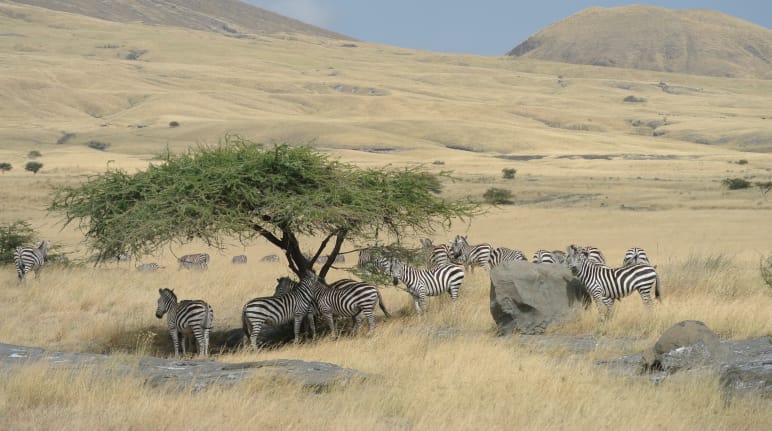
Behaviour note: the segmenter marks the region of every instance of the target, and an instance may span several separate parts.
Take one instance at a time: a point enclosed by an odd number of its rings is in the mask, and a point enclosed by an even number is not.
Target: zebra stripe
[[[179,357],[180,343],[180,335],[182,339],[182,354],[185,355],[187,342],[191,335],[195,336],[199,354],[208,357],[209,335],[212,327],[213,315],[213,308],[203,300],[184,300],[178,303],[176,295],[173,291],[167,288],[159,289],[159,295],[156,317],[160,319],[167,313],[167,326],[174,345],[175,358]]]
[[[179,269],[185,268],[186,269],[198,269],[207,270],[210,258],[209,253],[197,253],[195,254],[190,254],[181,256],[178,260],[179,264]]]
[[[447,265],[424,270],[415,268],[400,262],[394,261],[391,265],[391,275],[395,286],[400,281],[402,281],[413,298],[417,313],[420,314],[428,310],[427,296],[438,296],[444,292],[448,292],[454,302],[458,297],[459,290],[464,278],[464,272],[462,268],[456,265]]]
[[[649,259],[644,249],[636,247],[632,247],[626,251],[623,260],[623,266],[626,266],[638,264],[650,265]]]
[[[232,257],[231,262],[234,264],[246,264],[247,262],[247,256],[245,255],[237,255]]]
[[[469,269],[473,272],[475,266],[480,266],[486,269],[491,268],[489,264],[492,250],[492,248],[489,244],[485,243],[472,246],[468,243],[466,236],[457,235],[455,239],[452,242],[452,247],[453,257],[460,258],[464,265],[465,269]]]
[[[560,250],[554,250],[551,252],[555,261],[555,263],[561,264],[565,264],[566,262],[566,254],[564,251]]]
[[[154,272],[161,268],[159,264],[154,262],[150,262],[152,263],[146,263],[136,266],[136,270],[142,272]]]
[[[651,307],[651,290],[654,289],[655,298],[660,298],[659,285],[659,279],[654,267],[646,265],[633,265],[615,269],[595,263],[589,259],[589,252],[584,249],[573,249],[568,252],[567,260],[569,267],[583,284],[592,297],[598,309],[602,321],[611,316],[612,308],[615,299],[620,299],[637,290],[647,308]]]
[[[510,249],[505,247],[499,247],[492,250],[490,259],[489,264],[491,268],[503,264],[516,261],[527,261],[527,259],[523,252],[519,250]]]
[[[557,263],[557,259],[553,252],[547,251],[549,250],[539,249],[534,254],[532,260],[533,263],[544,264],[552,264]]]
[[[379,273],[385,269],[388,270],[388,259],[381,254],[381,250],[379,248],[367,246],[369,247],[360,249],[358,254],[357,267],[366,273],[372,274],[373,273]]]
[[[38,278],[46,259],[49,245],[48,241],[43,240],[37,248],[25,247],[17,247],[14,252],[14,261],[18,278],[20,283],[26,281],[26,276],[30,271],[34,271],[36,280]]]
[[[308,272],[295,289],[285,285],[293,282],[289,278],[285,277],[278,279],[279,285],[274,296],[254,298],[246,303],[243,308],[242,315],[243,330],[253,348],[257,348],[257,339],[262,329],[266,325],[274,326],[290,322],[294,319],[294,342],[298,343],[300,339],[300,329],[303,318],[307,318],[312,332],[312,338],[315,338],[315,327],[312,312],[314,298],[311,289],[318,279],[315,274]]]
[[[428,255],[426,264],[427,268],[432,268],[449,265],[454,263],[451,257],[452,253],[451,246],[442,244],[444,245],[434,246],[433,245]]]

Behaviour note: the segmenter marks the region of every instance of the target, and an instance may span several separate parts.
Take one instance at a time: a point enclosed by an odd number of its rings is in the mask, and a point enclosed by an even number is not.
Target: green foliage
[[[18,220],[12,223],[0,224],[0,264],[8,264],[13,263],[13,256],[15,248],[19,246],[27,246],[33,243],[36,235],[31,226],[26,221]]]
[[[0,170],[3,174],[4,172],[12,170],[12,166],[10,163],[6,162],[0,162]]]
[[[730,190],[747,189],[752,185],[749,181],[739,178],[725,178],[721,183]]]
[[[28,153],[27,157],[31,159],[38,158],[36,157],[40,157],[43,155],[37,150],[32,150]]]
[[[111,169],[78,186],[66,186],[59,188],[49,209],[65,213],[66,224],[78,219],[90,245],[99,251],[112,253],[149,254],[170,243],[184,243],[196,238],[218,247],[231,238],[238,238],[243,244],[258,235],[290,254],[291,269],[297,273],[310,265],[309,259],[303,255],[298,237],[323,236],[315,255],[319,257],[331,239],[335,242],[328,261],[331,266],[345,239],[374,239],[379,231],[396,239],[415,232],[431,232],[440,225],[448,226],[453,219],[473,216],[477,207],[469,202],[448,201],[439,197],[442,177],[416,168],[363,169],[331,159],[308,146],[275,145],[265,149],[241,138],[228,136],[221,145],[177,155],[168,154],[164,162],[151,165],[148,169],[131,175],[121,170]],[[321,276],[330,268],[325,264]]]
[[[514,178],[517,171],[516,169],[512,168],[505,168],[503,169],[502,170],[502,177],[505,179],[512,179]]]
[[[749,163],[747,159],[740,159],[736,161],[736,164],[741,165],[745,165]]]
[[[646,102],[646,98],[639,97],[632,95],[628,95],[630,96],[626,96],[623,100],[624,102],[633,103],[641,103]]]
[[[90,148],[95,149],[100,151],[104,151],[112,145],[109,143],[95,140],[91,140],[86,143],[86,145]]]
[[[28,162],[27,162],[25,166],[25,170],[32,172],[35,174],[43,167],[43,164],[39,162],[32,161]]]
[[[772,253],[760,259],[760,270],[762,278],[768,287],[772,289]]]
[[[506,205],[513,204],[512,196],[513,196],[511,191],[506,189],[498,188],[489,188],[483,195],[485,202],[495,205]]]

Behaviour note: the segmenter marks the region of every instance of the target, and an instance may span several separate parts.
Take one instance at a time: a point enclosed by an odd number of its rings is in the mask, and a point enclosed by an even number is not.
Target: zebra
[[[159,264],[155,262],[149,262],[151,263],[147,263],[141,264],[136,266],[136,270],[142,272],[154,272],[161,268]]]
[[[205,270],[207,269],[210,257],[208,253],[198,253],[194,254],[190,254],[181,256],[178,260],[179,266],[178,270],[184,268],[187,269],[191,269],[195,268]]]
[[[637,264],[641,264],[650,265],[649,259],[644,249],[636,247],[632,247],[626,251],[623,261],[623,266],[627,266]]]
[[[553,264],[558,263],[558,259],[553,252],[543,249],[538,249],[534,254],[532,260],[533,263],[544,264]]]
[[[167,324],[174,347],[175,353],[175,358],[179,358],[180,342],[180,335],[182,339],[182,354],[186,355],[186,347],[188,339],[191,335],[195,336],[199,354],[208,357],[209,337],[213,320],[213,308],[203,300],[184,300],[178,303],[176,294],[168,288],[159,289],[159,298],[156,313],[156,317],[160,319],[167,313]]]
[[[314,313],[325,317],[329,325],[333,339],[337,334],[334,316],[352,317],[353,322],[352,335],[357,334],[362,324],[362,314],[367,319],[368,325],[367,335],[370,336],[375,326],[374,316],[375,306],[377,302],[386,317],[391,316],[383,303],[381,295],[377,288],[369,283],[347,279],[341,279],[329,285],[317,281],[312,289],[314,300]],[[298,284],[287,277],[279,278],[279,284],[277,288],[277,293],[282,295],[296,288]]]
[[[399,261],[395,261],[390,264],[390,271],[395,287],[401,280],[413,298],[417,314],[421,314],[428,310],[427,296],[438,296],[444,292],[448,292],[454,302],[458,297],[459,290],[464,278],[464,270],[459,266],[454,264],[436,267],[429,269],[418,269]]]
[[[659,278],[655,268],[648,265],[634,265],[614,269],[591,261],[587,249],[570,246],[567,256],[568,266],[577,277],[585,286],[586,290],[592,297],[596,305],[602,321],[610,317],[614,300],[622,298],[637,290],[647,308],[651,308],[651,290],[654,289],[655,298],[660,299]]]
[[[247,262],[247,256],[245,255],[237,255],[232,257],[231,262],[234,264],[246,264]]]
[[[14,254],[14,261],[18,277],[20,283],[23,283],[26,279],[26,275],[32,270],[35,274],[35,278],[38,278],[46,259],[50,242],[44,240],[39,244],[37,248],[27,247],[16,247]]]
[[[270,255],[263,256],[260,260],[262,262],[278,262],[280,261],[280,257],[278,255],[274,254],[270,254]]]
[[[380,249],[376,247],[368,246],[367,247],[360,249],[358,254],[357,267],[367,273],[378,272],[385,269],[388,271],[389,263],[387,258],[383,256]]]
[[[528,261],[525,255],[522,251],[503,247],[499,247],[492,250],[489,262],[491,268],[505,263],[517,261]]]
[[[313,272],[308,271],[294,289],[277,287],[275,296],[255,298],[249,301],[243,306],[242,319],[244,334],[249,340],[252,347],[256,349],[258,337],[264,325],[279,325],[294,320],[294,342],[298,343],[300,339],[300,329],[303,319],[307,317],[312,334],[312,338],[315,339],[316,334],[312,311],[314,304],[312,289],[318,278]],[[277,280],[281,286],[282,278]]]
[[[443,244],[435,246],[430,238],[420,239],[421,247],[426,257],[426,267],[431,268],[442,265],[446,265],[454,263],[451,256],[453,252],[450,246]]]
[[[483,243],[472,246],[468,243],[466,236],[457,235],[453,241],[451,246],[454,258],[460,258],[464,265],[465,269],[471,268],[471,272],[473,272],[475,266],[480,266],[487,270],[491,267],[489,265],[492,248],[489,244]]]
[[[566,262],[566,254],[564,251],[560,250],[554,250],[551,252],[555,261],[555,263],[561,264],[565,264]]]

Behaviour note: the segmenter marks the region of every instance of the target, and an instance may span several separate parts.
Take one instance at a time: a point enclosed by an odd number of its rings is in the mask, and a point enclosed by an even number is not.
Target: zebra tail
[[[655,280],[655,298],[661,303],[662,301],[660,293],[659,285],[659,283],[660,285],[658,273]]]
[[[388,312],[383,302],[381,293],[380,292],[376,290],[378,298],[380,308],[386,317],[389,318],[391,317],[390,313]]]

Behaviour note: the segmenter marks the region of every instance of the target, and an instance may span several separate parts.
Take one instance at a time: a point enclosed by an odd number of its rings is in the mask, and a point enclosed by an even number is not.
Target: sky
[[[685,0],[628,2],[609,0],[585,1],[581,0],[387,0],[242,0],[253,5],[366,42],[380,43],[399,47],[449,53],[501,56],[544,27],[592,6],[610,7],[631,4],[644,4],[675,9],[712,9],[743,19],[770,29],[772,25],[772,0]]]

